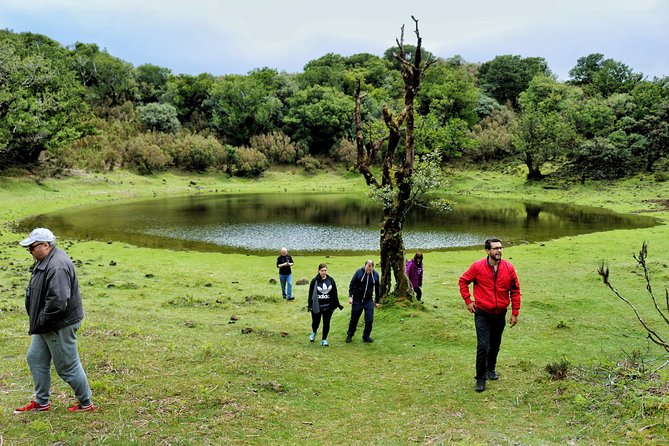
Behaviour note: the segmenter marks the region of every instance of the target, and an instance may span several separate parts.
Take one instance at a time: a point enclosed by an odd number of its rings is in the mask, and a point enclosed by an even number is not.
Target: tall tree
[[[214,83],[214,78],[211,74],[203,73],[196,76],[182,74],[169,78],[167,84],[167,90],[161,101],[171,104],[176,108],[178,117],[182,125],[187,128],[195,131],[199,131],[210,128],[211,122],[211,90]]]
[[[478,74],[479,85],[482,90],[502,104],[509,102],[516,110],[518,107],[518,96],[528,87],[531,80],[538,74],[550,75],[547,63],[544,58],[536,57],[523,58],[518,55],[502,55],[496,57],[492,60],[484,63],[480,66]]]
[[[383,118],[388,134],[374,141],[365,141],[361,109],[362,97],[359,85],[355,95],[355,119],[357,158],[357,166],[370,188],[381,196],[383,205],[383,219],[380,237],[381,274],[381,292],[384,297],[389,295],[393,276],[396,283],[395,293],[398,300],[409,299],[411,295],[411,288],[405,272],[405,250],[403,238],[403,229],[406,216],[415,197],[413,182],[415,154],[414,119],[415,108],[414,103],[425,71],[433,61],[430,57],[423,63],[421,50],[422,44],[417,21],[413,16],[417,44],[410,60],[407,56],[404,40],[404,27],[402,27],[401,36],[397,43],[396,57],[400,65],[404,86],[404,109],[395,117],[387,105],[383,110]],[[371,168],[378,151],[385,142],[386,148],[382,163],[382,177],[379,182]],[[404,145],[400,144],[404,128]]]
[[[92,106],[102,107],[103,113],[109,107],[119,106],[128,101],[134,101],[136,94],[136,82],[131,64],[113,56],[105,51],[101,51],[96,44],[88,44],[77,42],[71,50],[70,55],[70,65],[77,73],[81,81],[87,88],[87,99]]]
[[[630,67],[618,61],[611,59],[604,59],[604,55],[600,53],[595,53],[579,58],[576,65],[569,73],[572,78],[569,82],[575,85],[582,86],[586,92],[592,95],[600,95],[607,97],[615,93],[625,93],[630,92],[644,77],[639,73],[634,73]]]
[[[166,68],[150,64],[144,64],[134,68],[134,75],[137,86],[137,102],[140,104],[147,104],[160,101],[167,88],[167,81],[172,75],[172,71]]]
[[[573,87],[559,83],[549,76],[536,76],[530,83],[527,89],[519,97],[519,102],[522,112],[514,128],[514,136],[513,143],[521,160],[525,163],[528,169],[527,180],[537,180],[543,178],[542,167],[545,163],[557,160],[565,157],[569,150],[578,144],[579,138],[573,118],[575,109],[579,98],[579,90]]]
[[[247,75],[228,75],[215,81],[211,90],[212,120],[211,124],[221,138],[228,144],[236,146],[247,144],[252,136],[264,134],[277,130],[282,119],[284,111],[284,105],[277,95],[277,89],[280,85],[277,80],[278,74],[274,69],[253,70]]]
[[[0,30],[0,166],[35,164],[44,150],[57,149],[81,135],[81,123],[89,109],[83,99],[83,88],[72,71],[66,66],[67,50],[58,43],[44,36],[30,33],[15,34],[9,31]]]
[[[351,111],[353,104],[351,97],[332,87],[324,87],[316,85],[299,91],[293,96],[288,99],[289,110],[284,119],[286,133],[294,140],[309,148],[309,153],[328,153],[334,144],[343,139],[352,137],[352,130],[350,124]]]

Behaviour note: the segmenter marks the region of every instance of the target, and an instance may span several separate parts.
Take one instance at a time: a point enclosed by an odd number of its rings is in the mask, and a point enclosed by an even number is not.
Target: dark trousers
[[[317,332],[322,318],[323,322],[323,326],[322,337],[323,340],[327,339],[329,332],[330,328],[330,324],[333,312],[333,310],[327,310],[317,313],[312,312],[312,331]]]
[[[365,314],[364,319],[365,325],[363,333],[363,339],[369,338],[372,330],[375,306],[374,301],[371,299],[364,303],[359,301],[354,300],[352,304],[351,315],[349,326],[347,333],[347,335],[352,337],[355,333],[357,325],[363,310]]]
[[[506,324],[506,310],[498,314],[491,314],[477,308],[475,312],[475,324],[477,336],[476,371],[476,380],[485,380],[487,371],[491,371],[495,369],[503,332]]]
[[[420,301],[422,300],[422,287],[414,287],[413,289],[415,293],[416,297],[417,300]]]

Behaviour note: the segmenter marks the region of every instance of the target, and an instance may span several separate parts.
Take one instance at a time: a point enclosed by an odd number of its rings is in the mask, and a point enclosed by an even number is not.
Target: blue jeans
[[[363,339],[369,339],[372,330],[375,305],[374,300],[370,299],[366,302],[356,301],[354,300],[352,304],[351,315],[349,326],[347,333],[348,336],[352,337],[355,333],[359,319],[364,309],[364,320],[365,324],[363,332]]]
[[[283,298],[292,298],[292,273],[287,275],[279,274],[280,281],[282,293]]]
[[[491,314],[477,308],[474,315],[477,338],[476,371],[476,380],[485,380],[487,371],[491,371],[495,370],[497,359],[501,344],[502,336],[506,322],[505,317],[507,311],[497,314]]]
[[[33,334],[27,356],[27,361],[32,374],[35,391],[35,401],[42,406],[50,401],[50,390],[51,380],[50,365],[52,361],[59,376],[74,390],[77,399],[83,406],[91,403],[91,392],[87,378],[79,358],[76,333],[80,326],[80,322],[56,330],[41,334]]]

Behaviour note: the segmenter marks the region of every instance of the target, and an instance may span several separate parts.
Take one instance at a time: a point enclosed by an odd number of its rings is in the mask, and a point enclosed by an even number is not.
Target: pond
[[[187,250],[252,253],[263,255],[276,252],[284,245],[292,252],[335,253],[378,252],[381,209],[365,196],[327,193],[270,193],[196,196],[149,200],[140,202],[67,209],[55,213],[34,216],[21,222],[21,228],[27,232],[38,226],[48,227],[62,238],[125,242],[139,246]],[[446,197],[455,204],[451,212],[439,213],[415,206],[406,219],[404,233],[406,250],[440,250],[469,247],[480,248],[487,237],[501,238],[506,245],[531,243],[592,232],[647,227],[659,224],[649,216],[618,214],[607,210],[562,204],[491,199],[483,200],[458,196]]]

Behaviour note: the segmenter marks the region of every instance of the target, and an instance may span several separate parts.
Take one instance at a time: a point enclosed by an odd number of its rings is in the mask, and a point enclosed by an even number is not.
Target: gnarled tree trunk
[[[407,213],[412,203],[412,177],[414,170],[415,142],[414,133],[414,103],[424,72],[432,62],[430,61],[421,66],[421,40],[418,28],[418,21],[412,17],[415,23],[415,31],[417,43],[413,61],[407,59],[404,47],[404,27],[398,43],[399,51],[397,56],[400,61],[404,86],[404,110],[395,118],[386,105],[383,111],[383,116],[388,134],[380,140],[365,142],[362,128],[360,83],[358,82],[355,97],[355,114],[357,157],[358,168],[365,179],[368,186],[392,193],[383,202],[383,218],[380,235],[381,275],[381,291],[383,298],[391,292],[392,277],[394,277],[396,286],[394,291],[398,300],[411,299],[413,292],[405,272],[405,249],[403,239],[403,228]],[[370,168],[379,150],[385,142],[386,147],[383,159],[381,183],[377,180]],[[402,127],[405,131],[403,153],[400,147]],[[401,164],[394,165],[399,158]]]

